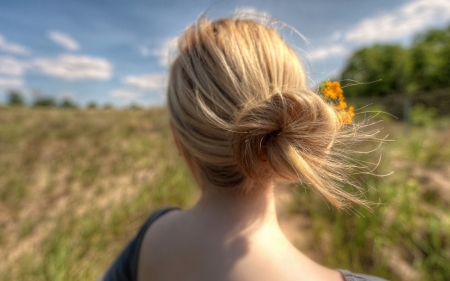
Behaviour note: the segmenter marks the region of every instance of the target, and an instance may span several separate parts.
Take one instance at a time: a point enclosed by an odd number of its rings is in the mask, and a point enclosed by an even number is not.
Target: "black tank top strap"
[[[166,213],[170,211],[179,209],[180,208],[171,207],[158,210],[151,215],[140,229],[136,237],[131,240],[113,264],[105,274],[103,281],[137,281],[137,272],[138,260],[142,241],[148,228],[152,225],[153,222]]]

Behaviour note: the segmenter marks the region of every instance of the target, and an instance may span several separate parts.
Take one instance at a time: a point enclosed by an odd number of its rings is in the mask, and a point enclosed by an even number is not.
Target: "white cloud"
[[[75,100],[76,96],[73,92],[64,92],[62,93],[57,95],[58,99],[64,99]]]
[[[18,78],[0,77],[0,88],[16,88],[21,87],[23,86],[23,82],[22,79]]]
[[[113,70],[112,66],[106,59],[87,56],[69,55],[61,55],[56,58],[45,58],[37,59],[32,63],[40,72],[52,76],[62,78],[69,80],[106,80],[111,78]]]
[[[371,43],[375,41],[386,41],[404,38],[426,29],[434,25],[446,23],[450,18],[450,1],[446,0],[415,0],[404,5],[392,11],[385,14],[369,18],[361,22],[354,28],[346,33],[345,40],[361,43]]]
[[[331,45],[327,47],[321,48],[318,49],[310,53],[309,52],[309,57],[313,60],[325,59],[331,56],[341,56],[346,54],[350,50],[343,45],[337,44],[336,44],[335,45]]]
[[[57,44],[65,48],[70,51],[75,51],[80,49],[79,45],[77,41],[68,35],[64,33],[56,31],[52,31],[48,33],[48,37]]]
[[[0,35],[0,51],[6,52],[23,55],[27,55],[31,53],[30,50],[25,47],[15,43],[9,42],[3,37],[5,36]]]
[[[263,24],[266,24],[269,19],[270,15],[267,11],[259,10],[253,7],[249,6],[242,6],[244,7],[239,7],[235,9],[233,18],[242,18],[255,20]]]
[[[267,11],[259,10],[257,8],[249,6],[242,6],[244,7],[239,7],[235,9],[234,14],[237,15],[264,15],[264,16],[268,15]]]
[[[177,35],[176,37],[170,38],[163,41],[158,48],[150,49],[152,50],[145,49],[141,49],[141,54],[145,56],[143,51],[148,51],[147,53],[151,55],[159,57],[159,64],[164,67],[168,66],[172,63],[175,56],[176,49],[177,45],[178,37]]]
[[[342,38],[342,32],[340,31],[335,31],[332,35],[331,37],[331,41],[337,41]]]
[[[156,74],[147,74],[135,76],[129,76],[125,77],[122,81],[125,85],[135,86],[142,89],[153,90],[160,90],[164,88],[167,77],[167,74],[158,73]]]
[[[335,69],[331,71],[330,70],[327,74],[328,77],[334,77],[332,78],[340,77],[342,73],[342,69],[338,68],[336,69]]]
[[[165,100],[165,95],[152,95],[148,96],[144,94],[143,90],[122,88],[120,89],[115,89],[110,91],[109,94],[110,97],[113,97],[120,106],[124,106],[137,105],[143,107],[147,107],[164,104]]]
[[[131,100],[139,98],[143,96],[143,94],[139,92],[133,91],[126,89],[115,89],[110,92],[110,96],[112,97],[119,98],[127,100]]]
[[[144,46],[142,46],[139,48],[139,52],[140,52],[142,56],[147,57],[152,54],[152,50],[151,50],[148,48]]]
[[[23,75],[24,69],[26,68],[26,64],[15,59],[11,57],[0,57],[0,74],[8,75],[12,75],[19,76]]]

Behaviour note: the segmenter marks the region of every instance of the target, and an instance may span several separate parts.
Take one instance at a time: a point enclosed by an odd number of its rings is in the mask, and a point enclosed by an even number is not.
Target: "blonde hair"
[[[301,64],[294,51],[285,43],[276,30],[251,20],[239,19],[222,19],[214,21],[202,18],[187,28],[178,43],[179,53],[171,67],[168,91],[168,106],[174,134],[188,163],[200,185],[212,186],[238,194],[249,194],[267,180],[278,178],[290,182],[308,183],[337,207],[344,207],[348,200],[359,203],[365,203],[359,197],[343,191],[339,186],[348,181],[346,175],[350,167],[342,162],[342,154],[333,150],[333,144],[345,135],[337,111],[316,93],[307,89],[305,73]]]

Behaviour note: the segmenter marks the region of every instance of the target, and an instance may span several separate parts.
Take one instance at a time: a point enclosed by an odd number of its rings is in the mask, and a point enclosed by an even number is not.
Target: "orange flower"
[[[344,110],[343,111],[339,111],[339,118],[341,122],[341,123],[346,124],[350,124],[354,123],[352,121],[352,114],[354,115],[353,113],[349,114],[350,113]]]
[[[346,116],[345,114],[346,119],[346,123],[348,124],[352,124],[352,117],[354,117],[355,116],[354,111],[354,107],[352,106],[350,106],[348,110],[347,112],[346,110]]]
[[[347,103],[345,101],[341,100],[339,104],[335,106],[335,109],[338,110],[342,110],[347,108]]]
[[[332,100],[336,103],[339,103],[333,107],[338,111],[340,121],[344,124],[352,124],[352,117],[354,117],[354,107],[350,106],[347,111],[345,110],[348,106],[345,100],[342,89],[339,82],[335,81],[333,82],[327,81],[322,83],[321,88],[322,95],[328,100]]]
[[[355,116],[354,111],[354,107],[352,106],[350,106],[347,112],[347,113],[350,117],[354,117]]]
[[[333,100],[340,99],[343,97],[342,92],[343,94],[343,90],[341,88],[340,83],[336,81],[332,82],[330,81],[326,81],[324,86],[323,95]]]

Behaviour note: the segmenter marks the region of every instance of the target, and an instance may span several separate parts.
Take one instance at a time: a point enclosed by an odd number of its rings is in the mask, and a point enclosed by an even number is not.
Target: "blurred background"
[[[84,280],[97,278],[111,263],[151,212],[163,206],[190,207],[199,195],[195,185],[172,143],[165,106],[165,86],[168,68],[173,57],[176,39],[186,27],[205,12],[213,19],[239,12],[252,16],[264,15],[273,19],[286,41],[294,47],[308,74],[311,89],[328,79],[341,81],[348,104],[355,106],[355,123],[369,121],[375,123],[367,130],[381,130],[380,137],[388,140],[374,153],[353,155],[359,161],[367,163],[376,174],[388,176],[355,175],[369,200],[377,204],[370,210],[358,207],[348,211],[334,210],[321,197],[301,185],[279,190],[280,225],[297,247],[313,259],[330,267],[377,275],[392,280],[450,280],[450,144],[450,0],[310,1],[276,0],[204,1],[146,1],[142,0],[52,1],[2,0],[0,4],[0,256],[5,257],[0,264],[0,280]],[[374,149],[374,144],[355,144],[351,150],[366,151]]]

